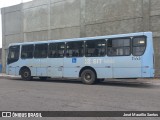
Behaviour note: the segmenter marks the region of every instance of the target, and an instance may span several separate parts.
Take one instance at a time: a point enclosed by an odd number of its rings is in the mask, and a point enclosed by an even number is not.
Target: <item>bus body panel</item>
[[[97,73],[97,78],[100,79],[109,78],[113,78],[112,68],[95,68]]]
[[[141,77],[141,60],[139,59],[134,58],[132,55],[130,56],[118,57],[114,57],[113,60],[114,61],[113,68],[113,74],[114,78],[127,78],[129,76],[131,78]]]
[[[41,58],[43,59],[38,59],[39,61],[39,65],[41,66],[37,67],[37,76],[39,76],[46,77],[47,75],[47,66],[48,62],[47,58]]]
[[[19,72],[20,68],[18,67],[9,67],[8,70],[8,75],[14,75],[18,76],[19,74]]]
[[[19,60],[15,63],[13,63],[7,66],[7,70],[9,71],[5,72],[9,75],[19,75],[19,72],[18,72],[20,68],[19,62],[21,61]]]
[[[73,57],[71,58],[64,58],[64,70],[63,77],[76,78],[77,78],[79,77],[79,73],[82,67],[83,68],[85,66],[84,61],[85,63],[84,58],[85,57]]]
[[[31,70],[31,75],[33,76],[37,76],[37,67],[39,66],[40,68],[39,63],[40,65],[39,60],[35,59],[25,59],[23,60],[22,58],[23,64],[22,66],[26,66],[27,67]]]
[[[145,37],[146,35],[148,39],[147,41],[147,44],[146,51],[142,57],[142,77],[154,77],[154,53],[153,44],[152,33],[150,32],[148,33],[144,33]]]
[[[51,77],[62,78],[63,76],[64,66],[63,68],[64,63],[63,65],[64,58],[53,58],[55,59],[51,58],[48,58],[47,63],[47,74],[48,72],[47,76]]]
[[[26,60],[22,60],[26,62],[23,66],[27,65],[25,66],[28,67],[31,71],[31,75],[33,76],[37,76],[37,69],[39,65],[37,64],[39,64],[39,60],[37,59],[24,59]]]
[[[16,73],[16,67],[9,67],[8,72],[9,75],[16,75],[15,71]]]

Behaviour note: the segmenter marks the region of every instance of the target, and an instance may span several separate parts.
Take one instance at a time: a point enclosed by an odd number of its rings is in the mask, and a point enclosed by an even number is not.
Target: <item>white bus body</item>
[[[154,77],[154,52],[153,47],[152,32],[140,32],[138,33],[134,33],[114,35],[93,37],[83,38],[79,38],[60,40],[54,40],[33,42],[17,43],[9,45],[9,52],[7,62],[7,66],[6,73],[9,75],[21,75],[23,79],[29,80],[33,77],[48,78],[46,77],[57,78],[80,78],[81,76],[83,82],[87,84],[92,84],[101,79],[110,78],[149,78]]]

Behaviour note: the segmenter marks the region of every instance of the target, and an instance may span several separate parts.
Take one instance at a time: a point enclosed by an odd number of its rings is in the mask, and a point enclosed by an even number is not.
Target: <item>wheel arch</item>
[[[19,75],[21,75],[22,70],[25,69],[29,69],[31,71],[29,67],[25,66],[24,66],[22,67],[21,67],[19,71]]]
[[[97,73],[94,68],[89,66],[86,66],[82,68],[81,69],[79,73],[79,77],[81,77],[82,72],[87,69],[88,69],[92,70],[95,74],[95,75],[97,79]]]

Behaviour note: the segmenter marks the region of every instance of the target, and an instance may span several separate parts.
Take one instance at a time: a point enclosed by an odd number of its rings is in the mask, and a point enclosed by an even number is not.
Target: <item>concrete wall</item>
[[[155,64],[156,70],[156,75],[159,76],[160,76],[160,63],[159,65],[160,57],[160,4],[159,0],[151,0],[150,3],[151,1],[150,14],[150,30],[153,31],[154,35],[154,44],[155,52],[156,66]]]
[[[53,39],[74,38],[79,37],[94,36],[116,34],[134,32],[153,31],[154,37],[154,44],[156,59],[156,76],[160,75],[160,66],[159,62],[160,58],[160,4],[159,0],[34,0],[34,1],[10,7],[4,8],[2,10],[3,34],[3,47],[2,51],[3,55],[3,69],[5,69],[5,52],[7,47],[9,43],[16,42],[30,41],[45,40]]]
[[[22,20],[23,16],[22,11],[22,5],[20,4],[21,5],[16,5],[14,6],[1,9],[2,19],[2,69],[4,73],[5,71],[6,61],[7,49],[9,44],[11,43],[22,42],[24,41],[23,36],[23,24]]]

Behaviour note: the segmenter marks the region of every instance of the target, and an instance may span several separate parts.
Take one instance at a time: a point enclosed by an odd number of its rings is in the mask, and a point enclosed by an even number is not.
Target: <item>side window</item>
[[[117,38],[115,39],[110,39],[108,40],[107,49],[108,56],[129,56],[131,53],[131,39],[129,38]]]
[[[141,36],[139,37],[134,37],[133,40],[133,48],[132,52],[133,50],[133,55],[136,56],[140,56],[144,54],[146,47],[146,37],[145,36]]]
[[[65,45],[65,43],[51,43],[49,44],[49,48],[48,57],[51,58],[60,58],[64,57]]]
[[[34,45],[23,45],[22,48],[21,53],[21,57],[22,59],[33,58]]]
[[[19,50],[20,52],[20,46],[18,45],[14,46],[9,47],[9,52],[7,62],[7,64],[10,64],[15,62],[18,61],[19,57],[19,52],[20,54]]]
[[[36,44],[35,46],[34,57],[37,58],[47,58],[48,44]]]
[[[86,51],[85,56],[88,57],[101,57],[106,55],[106,40],[93,40],[89,41],[86,41],[85,48],[86,46],[86,50],[85,53]]]
[[[84,41],[78,41],[76,42],[68,42],[66,45],[66,57],[83,57],[84,53]]]

